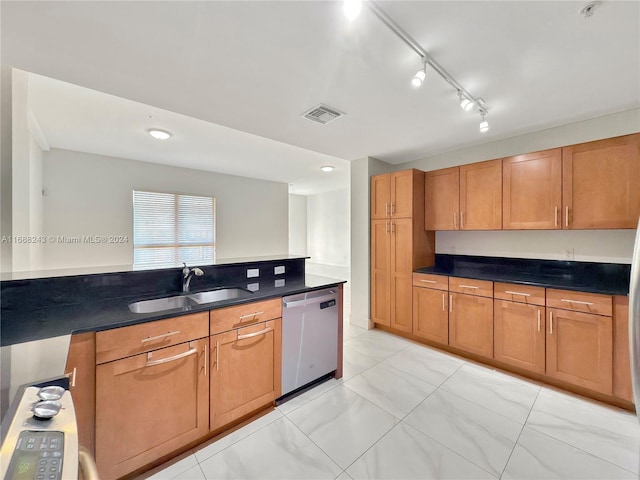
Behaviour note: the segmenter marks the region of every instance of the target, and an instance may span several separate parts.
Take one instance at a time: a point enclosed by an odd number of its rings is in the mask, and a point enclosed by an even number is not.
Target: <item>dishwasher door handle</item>
[[[312,298],[301,300],[293,301],[289,301],[283,300],[283,308],[291,308],[310,305],[323,302],[331,299],[336,300],[337,305],[337,297],[334,292],[332,294],[319,297]]]

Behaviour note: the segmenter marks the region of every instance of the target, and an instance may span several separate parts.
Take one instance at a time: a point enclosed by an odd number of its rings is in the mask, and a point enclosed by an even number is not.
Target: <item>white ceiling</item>
[[[420,65],[419,58],[367,9],[350,25],[341,13],[342,3],[326,1],[192,2],[149,1],[135,2],[2,2],[1,6],[2,63],[219,125],[202,129],[223,126],[263,137],[251,154],[267,152],[267,139],[346,160],[371,156],[396,164],[465,146],[469,146],[640,106],[640,1],[603,1],[588,20],[577,13],[587,2],[559,1],[385,1],[378,4],[473,95],[486,99],[491,129],[485,134],[478,133],[479,115],[460,110],[454,90],[431,70],[424,86],[415,90],[409,81]],[[301,118],[300,114],[321,102],[348,114],[324,127]],[[203,169],[212,158],[206,152],[213,146],[202,141],[193,161]],[[247,160],[247,175],[256,164]],[[288,151],[292,158],[303,150]],[[191,127],[195,120],[182,119]],[[268,160],[280,156],[275,150]]]

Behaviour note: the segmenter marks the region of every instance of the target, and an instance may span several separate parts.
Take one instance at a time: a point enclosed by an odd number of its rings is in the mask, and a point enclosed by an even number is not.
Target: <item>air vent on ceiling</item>
[[[324,125],[329,123],[344,115],[345,114],[331,107],[329,107],[323,104],[319,104],[321,105],[316,106],[302,114],[303,117],[313,121]]]

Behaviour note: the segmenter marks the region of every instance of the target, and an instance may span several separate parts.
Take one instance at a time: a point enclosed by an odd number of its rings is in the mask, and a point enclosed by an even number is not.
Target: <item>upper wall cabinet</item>
[[[554,149],[511,157],[503,159],[503,229],[562,229],[562,149]]]
[[[493,230],[502,228],[502,160],[494,160],[434,171],[425,173],[425,230]]]
[[[494,160],[466,165],[460,167],[460,230],[498,230],[502,228],[502,159]]]
[[[414,213],[414,194],[417,185],[422,185],[424,172],[416,170],[405,170],[372,177],[371,184],[371,219],[402,218],[411,218]]]
[[[425,173],[425,230],[457,230],[460,211],[459,204],[459,167],[454,167]]]
[[[640,133],[626,136],[581,144],[563,148],[563,184],[564,216],[563,229],[593,229],[636,228],[640,211]]]

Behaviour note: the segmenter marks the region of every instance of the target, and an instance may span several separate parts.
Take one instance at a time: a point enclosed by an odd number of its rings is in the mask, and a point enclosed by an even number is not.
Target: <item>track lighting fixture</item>
[[[471,110],[473,106],[473,102],[468,98],[460,91],[458,91],[458,94],[461,108],[465,111],[467,111]]]
[[[426,65],[424,65],[414,76],[411,82],[414,87],[420,87],[424,81],[426,77]]]
[[[359,15],[361,11],[362,5],[362,0],[344,0],[343,7],[343,12],[345,16],[350,22],[356,19]]]
[[[486,113],[485,112],[481,112],[481,116],[482,120],[479,126],[479,131],[482,133],[484,133],[488,131],[489,129],[489,125],[486,119],[485,118]]]

